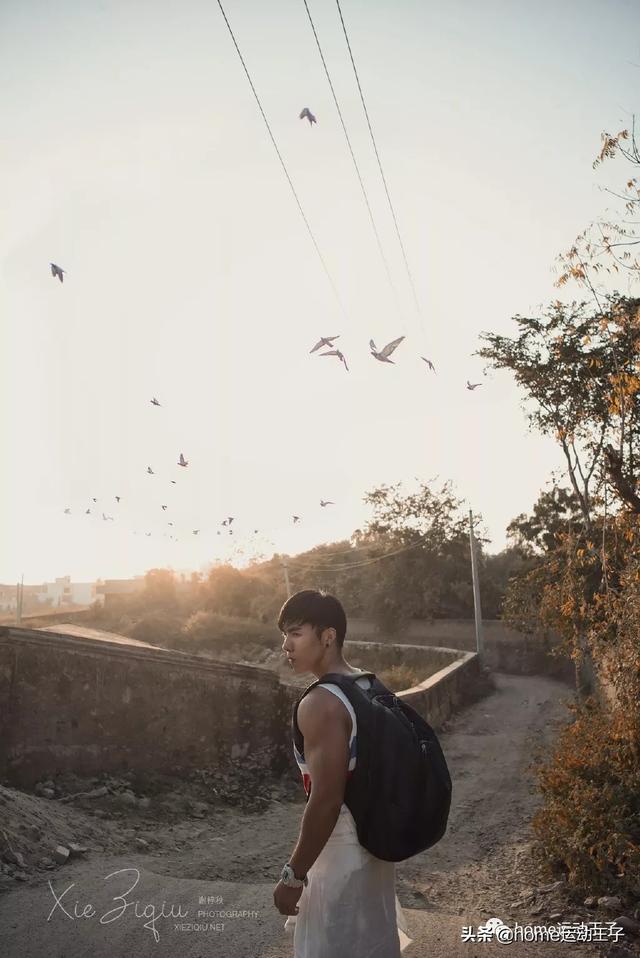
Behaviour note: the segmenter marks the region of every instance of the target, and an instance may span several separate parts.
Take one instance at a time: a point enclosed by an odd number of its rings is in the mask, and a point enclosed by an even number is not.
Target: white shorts
[[[308,872],[308,882],[298,902],[299,915],[287,917],[284,927],[289,932],[293,931],[294,958],[398,958],[412,940],[408,937],[406,921],[395,892],[395,863],[377,859],[359,844],[353,816],[344,803],[334,829],[316,861]]]

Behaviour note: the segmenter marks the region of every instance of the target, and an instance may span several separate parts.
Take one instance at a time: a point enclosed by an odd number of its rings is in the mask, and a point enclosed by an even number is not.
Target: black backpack
[[[294,705],[292,719],[293,740],[299,752],[303,753],[304,741],[297,723],[297,709],[302,698],[316,686],[330,683],[339,686],[353,706],[357,722],[357,754],[355,768],[347,780],[344,801],[354,819],[360,844],[378,859],[397,862],[405,860],[435,845],[445,834],[451,801],[452,785],[447,765],[438,738],[429,724],[412,708],[380,682],[372,671],[352,674],[327,673],[309,686]],[[359,687],[354,680],[364,677],[372,679],[371,688]]]

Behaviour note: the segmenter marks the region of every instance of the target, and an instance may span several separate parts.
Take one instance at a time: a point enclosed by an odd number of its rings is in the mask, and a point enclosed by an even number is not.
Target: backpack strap
[[[293,707],[291,724],[293,741],[300,752],[303,748],[303,737],[300,731],[297,720],[298,707],[303,698],[314,688],[320,685],[327,684],[336,684],[341,687],[341,680],[346,679],[351,683],[360,678],[370,678],[373,685],[378,681],[374,672],[361,672],[348,675],[341,673],[327,673],[307,687],[295,703]]]

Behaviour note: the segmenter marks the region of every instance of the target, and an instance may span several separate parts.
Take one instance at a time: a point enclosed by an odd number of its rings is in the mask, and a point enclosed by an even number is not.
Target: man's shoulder
[[[309,723],[324,721],[339,721],[342,725],[349,718],[343,704],[336,695],[322,686],[314,686],[302,699],[298,707],[298,722]]]

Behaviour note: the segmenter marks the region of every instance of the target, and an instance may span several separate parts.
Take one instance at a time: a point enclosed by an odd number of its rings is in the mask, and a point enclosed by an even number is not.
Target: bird
[[[221,533],[219,529],[217,532],[217,535],[221,535]]]
[[[106,521],[110,520],[113,521],[113,517],[107,516],[103,511],[102,515],[102,519],[105,521]]]
[[[184,459],[183,453],[180,453],[180,457],[177,464],[183,467],[189,466],[188,465],[188,461]]]
[[[176,480],[170,480],[172,484],[176,484]]]
[[[156,397],[154,397],[149,401],[155,406],[161,406],[160,402],[158,401]]]
[[[482,385],[482,383],[478,383],[472,384],[467,379],[466,387],[467,389],[472,390]]]
[[[295,524],[300,521],[300,517],[295,515],[293,515],[293,523]]]
[[[161,505],[162,510],[165,511],[166,511],[167,507],[167,505]]]
[[[154,473],[154,472],[149,465],[147,468],[147,473],[153,475]]]
[[[64,513],[67,514],[71,514],[71,512],[70,508],[65,508]]]
[[[151,536],[151,532],[147,532],[148,533],[144,533],[146,534],[144,535],[148,537]]]
[[[193,535],[197,535],[198,534],[200,530],[196,529],[197,530],[193,530]]]
[[[330,504],[335,504],[334,502],[330,501],[326,501],[321,499],[320,501],[320,505],[321,507],[325,507]]]
[[[97,503],[97,498],[92,497],[92,501],[95,503]]]
[[[300,119],[307,118],[311,127],[312,123],[317,123],[316,117],[312,114],[308,107],[304,107],[299,116]]]
[[[63,274],[67,271],[58,266],[54,263],[50,263],[51,271],[53,278],[58,277],[61,283],[63,282]]]
[[[311,354],[322,347],[333,347],[333,340],[338,339],[340,334],[328,337],[322,337],[310,351]]]
[[[381,362],[393,363],[394,361],[389,358],[391,354],[403,340],[406,337],[403,335],[388,343],[382,350],[378,351],[372,338],[370,341],[370,346],[372,355]]]
[[[327,352],[319,354],[322,356],[337,356],[342,363],[344,364],[346,371],[349,371],[345,358],[341,351],[337,349],[331,350]]]
[[[88,514],[90,514],[90,508],[89,508],[85,511],[85,515]]]
[[[115,496],[116,501],[119,503],[121,498],[120,496]]]
[[[423,359],[427,364],[431,370],[435,373],[435,368],[433,364],[430,360],[425,357],[422,356],[421,359]]]
[[[173,526],[174,524],[171,520],[170,522],[169,520],[168,525]]]
[[[254,529],[254,534],[258,534],[258,529]]]
[[[228,531],[230,535],[233,535],[233,531],[234,530],[230,529]]]

